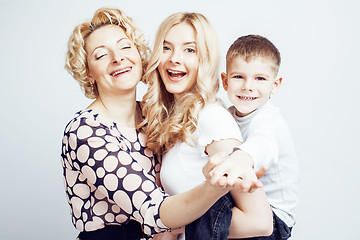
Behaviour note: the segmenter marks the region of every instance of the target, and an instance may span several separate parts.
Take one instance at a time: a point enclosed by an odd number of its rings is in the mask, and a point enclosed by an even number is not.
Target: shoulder
[[[74,117],[68,122],[65,128],[64,133],[74,132],[78,130],[79,128],[84,129],[85,129],[85,127],[92,129],[90,128],[96,128],[102,125],[106,126],[102,124],[97,120],[98,115],[93,112],[93,111],[89,109],[85,109],[79,111],[75,113]]]
[[[285,123],[285,121],[280,111],[280,108],[274,105],[270,102],[269,102],[263,106],[263,107],[259,109],[258,114],[257,112],[253,120],[259,120],[264,119],[262,120],[267,120],[267,122],[278,123]]]
[[[230,114],[222,103],[218,101],[215,102],[207,105],[200,111],[199,118],[210,117],[216,117],[220,115],[223,116],[230,116]]]
[[[255,115],[251,121],[250,127],[258,129],[261,129],[269,131],[274,131],[276,134],[285,130],[288,131],[288,126],[280,111],[280,108],[276,106],[269,102],[257,111]]]

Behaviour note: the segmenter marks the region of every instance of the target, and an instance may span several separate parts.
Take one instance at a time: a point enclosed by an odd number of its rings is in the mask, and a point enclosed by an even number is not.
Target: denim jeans
[[[292,228],[289,228],[281,219],[277,217],[275,213],[273,213],[273,221],[274,225],[273,227],[273,231],[272,235],[264,237],[260,237],[244,238],[241,240],[285,240],[289,238],[290,238]]]
[[[231,208],[234,207],[234,203],[230,194],[228,193],[218,200],[203,216],[186,226],[185,231],[185,240],[227,240],[229,229],[231,222],[232,213]],[[262,237],[242,238],[242,240],[285,240],[290,238],[292,228],[290,228],[279,218],[273,212],[273,223],[274,223],[272,235]]]
[[[129,221],[126,225],[105,225],[105,227],[104,228],[93,231],[87,232],[82,232],[77,236],[81,240],[113,240],[111,239],[118,240],[138,240],[146,236],[142,231],[140,223],[137,222],[133,220]]]
[[[185,240],[227,240],[229,232],[229,228],[231,223],[232,213],[231,209],[234,205],[233,201],[229,193],[222,197],[201,217],[190,224],[186,225],[185,230]]]

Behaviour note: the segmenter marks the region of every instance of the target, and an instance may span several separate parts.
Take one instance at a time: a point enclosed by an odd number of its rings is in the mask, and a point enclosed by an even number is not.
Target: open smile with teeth
[[[256,97],[250,97],[242,96],[238,96],[238,98],[242,100],[249,101],[255,100],[258,98]]]
[[[171,70],[167,70],[168,73],[171,78],[181,78],[185,76],[187,74],[184,72]]]
[[[110,74],[112,76],[116,76],[123,73],[127,72],[131,70],[131,67],[129,67],[115,71]]]

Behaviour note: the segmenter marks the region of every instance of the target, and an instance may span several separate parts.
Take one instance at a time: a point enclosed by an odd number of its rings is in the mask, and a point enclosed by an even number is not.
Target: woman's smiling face
[[[127,37],[124,31],[121,27],[113,25],[106,25],[96,30],[87,37],[85,44],[85,49],[87,53],[87,57],[89,73],[92,82],[96,81],[100,96],[123,93],[133,91],[140,80],[142,76],[142,64],[140,55],[132,40]]]
[[[196,40],[196,33],[193,27],[189,24],[184,22],[176,25],[171,28],[166,35],[163,45],[163,54],[158,69],[162,80],[168,92],[173,93],[175,98],[177,98],[188,91],[193,88],[196,83],[199,63]]]

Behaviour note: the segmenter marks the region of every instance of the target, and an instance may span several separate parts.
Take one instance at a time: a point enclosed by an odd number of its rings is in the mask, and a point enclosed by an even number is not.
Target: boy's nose
[[[251,82],[246,80],[243,82],[242,89],[244,91],[248,91],[252,92],[253,91]]]

